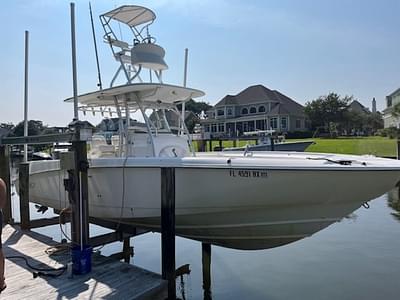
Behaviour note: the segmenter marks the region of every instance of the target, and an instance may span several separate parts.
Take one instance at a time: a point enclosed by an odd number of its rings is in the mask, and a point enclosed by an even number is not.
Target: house
[[[255,85],[247,88],[236,95],[227,95],[216,104],[207,114],[208,118],[201,121],[205,135],[212,138],[217,137],[235,137],[240,136],[245,132],[260,130],[275,130],[279,132],[285,133],[293,131],[306,131],[308,128],[303,106],[278,91],[269,89],[262,85]]]
[[[371,114],[371,112],[368,108],[364,106],[359,102],[357,100],[353,100],[349,105],[347,109],[349,111],[355,112],[363,115],[367,115]],[[375,99],[374,97],[373,102]]]
[[[386,97],[386,107],[383,111],[384,128],[395,127],[400,128],[400,118],[398,117],[393,116],[392,111],[393,113],[393,109],[396,104],[400,103],[400,88],[399,88]]]

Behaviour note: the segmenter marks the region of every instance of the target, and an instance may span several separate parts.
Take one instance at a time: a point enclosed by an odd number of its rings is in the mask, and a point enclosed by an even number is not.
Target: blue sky
[[[166,49],[166,60],[170,68],[164,75],[164,83],[182,84],[184,48],[189,48],[188,86],[204,90],[207,94],[201,100],[214,104],[227,94],[235,94],[250,85],[262,84],[269,88],[278,90],[302,104],[332,91],[345,95],[353,95],[363,104],[370,107],[372,98],[376,98],[379,111],[385,107],[385,96],[400,87],[400,17],[400,1],[323,0],[315,1],[278,0],[268,1],[204,0],[200,1],[184,0],[132,1],[92,0],[103,80],[107,86],[118,65],[111,56],[108,46],[102,42],[102,30],[97,16],[122,4],[135,4],[147,6],[155,11],[157,18],[151,29],[152,34],[157,37],[157,42]],[[30,56],[29,119],[42,119],[48,125],[66,125],[73,118],[72,104],[65,104],[62,100],[72,95],[69,1],[55,0],[15,0],[2,2],[0,13],[2,40],[0,48],[0,75],[1,97],[0,122],[17,122],[23,119],[24,31],[30,30]],[[96,90],[97,77],[87,0],[76,2],[76,19],[79,92],[83,93]],[[88,119],[95,123],[100,119]]]

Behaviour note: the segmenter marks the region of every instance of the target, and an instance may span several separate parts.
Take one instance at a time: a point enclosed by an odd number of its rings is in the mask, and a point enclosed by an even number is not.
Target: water
[[[396,193],[392,192],[372,201],[369,209],[361,208],[348,217],[308,238],[282,247],[267,250],[251,251],[241,251],[212,246],[211,279],[211,294],[213,299],[400,299],[400,291],[398,287],[398,280],[400,275],[400,202]],[[177,280],[178,296],[187,299],[203,299],[201,255],[201,243],[181,238],[176,239],[176,265],[190,264],[191,274],[183,277],[183,295],[182,295],[180,279]],[[135,250],[133,264],[160,273],[160,234],[152,233],[132,239]],[[104,246],[101,251],[105,256],[122,250],[121,242]],[[36,230],[51,235],[57,240],[61,238],[59,226]],[[97,234],[108,232],[93,225],[92,230]]]

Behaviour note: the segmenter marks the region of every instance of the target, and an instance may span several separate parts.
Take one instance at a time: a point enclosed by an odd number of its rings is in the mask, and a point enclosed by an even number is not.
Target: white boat
[[[101,19],[106,33],[106,37],[120,66],[109,88],[79,96],[79,109],[85,111],[114,112],[121,119],[119,135],[112,137],[111,143],[107,143],[104,137],[98,134],[92,138],[90,165],[88,172],[89,198],[89,215],[144,227],[157,231],[160,223],[161,175],[160,167],[176,167],[176,233],[181,236],[222,246],[240,249],[262,249],[284,245],[311,235],[346,216],[364,203],[381,195],[394,187],[400,181],[400,162],[371,156],[359,156],[286,152],[225,152],[195,153],[184,123],[177,128],[170,128],[164,113],[169,109],[182,117],[175,104],[204,95],[201,91],[185,87],[163,84],[161,74],[168,67],[163,59],[164,51],[148,33],[148,25],[154,21],[155,15],[151,10],[137,6],[123,6],[102,15]],[[67,173],[60,169],[60,161],[35,161],[30,164],[30,201],[59,209],[70,206],[62,183]],[[114,20],[129,26],[135,34],[135,44],[131,45],[117,39],[109,27]],[[147,127],[130,126],[130,115],[141,113]],[[112,86],[120,72],[128,82],[120,86]],[[144,82],[144,69],[150,72],[158,82]]]
[[[225,148],[221,151],[290,151],[303,152],[311,145],[315,142],[311,140],[302,141],[298,141],[286,142],[284,135],[275,135],[276,131],[274,130],[256,130],[258,131],[245,132],[243,136],[257,137],[258,139],[256,145],[248,144],[243,147],[235,147]]]

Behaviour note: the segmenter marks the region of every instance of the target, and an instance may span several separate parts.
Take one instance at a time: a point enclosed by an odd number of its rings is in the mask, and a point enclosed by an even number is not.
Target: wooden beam
[[[32,144],[51,144],[59,142],[71,142],[76,139],[76,133],[62,133],[60,134],[37,135],[32,136],[22,137],[12,137],[2,138],[0,141],[0,145],[9,145]]]

